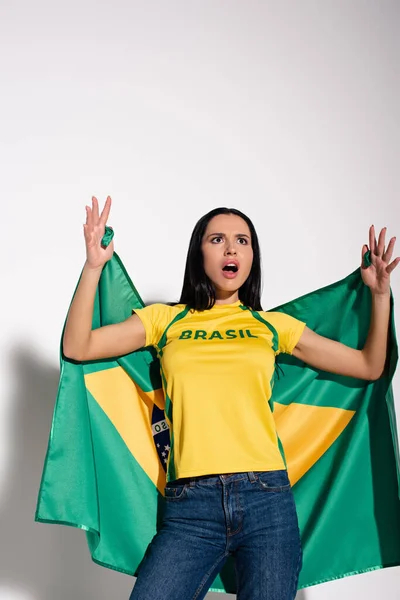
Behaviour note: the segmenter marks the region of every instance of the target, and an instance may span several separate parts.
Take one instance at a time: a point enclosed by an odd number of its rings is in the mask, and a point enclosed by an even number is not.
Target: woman
[[[275,429],[270,403],[274,378],[275,356],[281,352],[289,353],[316,368],[366,380],[378,379],[384,368],[390,303],[389,277],[400,259],[391,260],[395,239],[391,240],[385,253],[385,230],[381,231],[377,244],[372,226],[370,230],[371,267],[362,270],[363,279],[372,291],[372,314],[370,331],[363,350],[356,350],[312,332],[304,323],[288,315],[263,311],[260,303],[261,277],[259,245],[253,224],[242,212],[232,209],[215,209],[198,221],[191,237],[181,298],[176,305],[154,304],[138,310],[124,322],[91,330],[94,296],[102,268],[113,253],[113,243],[102,249],[101,242],[112,203],[109,197],[100,216],[97,201],[94,197],[84,225],[87,259],[69,314],[64,335],[64,355],[77,360],[91,360],[126,354],[148,345],[156,347],[160,360],[166,405],[164,410],[171,429],[171,447],[168,461],[163,522],[148,548],[130,600],[202,599],[229,555],[234,555],[239,600],[290,600],[295,597],[302,560],[302,551],[295,504],[287,472],[284,453]]]

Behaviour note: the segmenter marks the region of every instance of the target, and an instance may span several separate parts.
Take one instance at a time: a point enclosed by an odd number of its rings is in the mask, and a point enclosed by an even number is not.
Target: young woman
[[[130,600],[193,600],[203,598],[230,554],[234,556],[239,600],[294,600],[302,561],[302,550],[296,510],[282,446],[276,432],[270,404],[275,370],[275,356],[281,352],[292,354],[315,368],[368,380],[380,378],[385,362],[390,303],[389,279],[400,258],[390,263],[395,241],[393,237],[385,250],[385,228],[376,243],[373,225],[369,233],[372,266],[362,269],[362,277],[372,294],[371,327],[363,350],[354,349],[319,335],[309,329],[304,322],[279,312],[264,312],[260,303],[261,287],[260,251],[256,232],[250,219],[236,209],[218,208],[203,216],[195,226],[190,242],[181,297],[177,304],[155,304],[139,309],[123,323],[91,329],[95,293],[102,268],[113,253],[113,242],[105,249],[101,245],[111,205],[109,197],[100,216],[97,199],[93,198],[84,227],[87,259],[67,320],[63,348],[65,356],[84,361],[126,354],[152,344],[159,355],[166,403],[165,412],[171,431],[171,445],[168,462],[163,522],[146,551]],[[362,257],[369,248],[363,246]]]

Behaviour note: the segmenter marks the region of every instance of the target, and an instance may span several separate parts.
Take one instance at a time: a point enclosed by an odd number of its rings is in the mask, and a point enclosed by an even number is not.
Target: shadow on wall
[[[37,359],[32,350],[19,345],[12,350],[10,363],[14,385],[11,401],[12,413],[10,438],[11,442],[8,476],[1,499],[0,512],[0,587],[23,591],[27,598],[34,600],[99,600],[113,598],[128,599],[135,578],[99,566],[92,562],[83,531],[65,526],[35,523],[34,517],[38,492],[50,429],[59,376],[58,365],[52,366]]]
[[[15,384],[11,401],[12,415],[10,437],[11,441],[8,482],[2,495],[0,509],[0,588],[15,589],[16,595],[21,592],[32,600],[107,600],[112,597],[128,600],[135,578],[99,566],[92,562],[86,541],[85,533],[78,529],[59,525],[35,523],[34,518],[36,504],[59,379],[59,368],[39,361],[30,349],[17,345],[11,352],[11,375]],[[208,593],[207,599],[222,600],[221,593]],[[301,589],[295,599],[306,600],[305,592]],[[225,594],[227,600],[234,598],[232,594]]]

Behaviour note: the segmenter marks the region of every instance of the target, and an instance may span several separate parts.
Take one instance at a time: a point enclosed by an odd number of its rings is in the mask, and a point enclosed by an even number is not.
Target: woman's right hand
[[[111,205],[111,198],[108,196],[101,214],[99,217],[99,211],[98,200],[93,195],[92,200],[92,208],[86,205],[86,222],[84,225],[84,235],[86,247],[86,256],[87,254],[86,265],[92,269],[102,269],[105,263],[112,258],[114,249],[113,239],[105,249],[100,245],[105,232],[105,228],[110,211]]]

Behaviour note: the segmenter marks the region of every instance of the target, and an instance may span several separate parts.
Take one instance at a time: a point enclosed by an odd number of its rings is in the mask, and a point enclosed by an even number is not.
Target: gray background
[[[95,193],[103,203],[108,193],[114,200],[110,221],[116,230],[115,246],[145,302],[177,300],[180,292],[189,237],[196,220],[213,207],[224,205],[240,208],[253,219],[261,240],[264,274],[263,305],[265,309],[340,279],[358,267],[370,224],[388,227],[388,236],[400,235],[399,194],[399,38],[400,3],[393,1],[257,1],[147,2],[71,0],[67,2],[1,0],[0,7],[0,140],[2,261],[0,395],[0,600],[50,600],[127,598],[134,579],[92,564],[82,531],[34,523],[33,518],[58,381],[58,347],[62,324],[85,257],[83,238],[84,207]],[[400,569],[391,568],[323,584],[298,593],[301,600],[399,598]],[[391,277],[395,297],[400,298],[400,266]],[[393,383],[398,407],[399,374]]]

